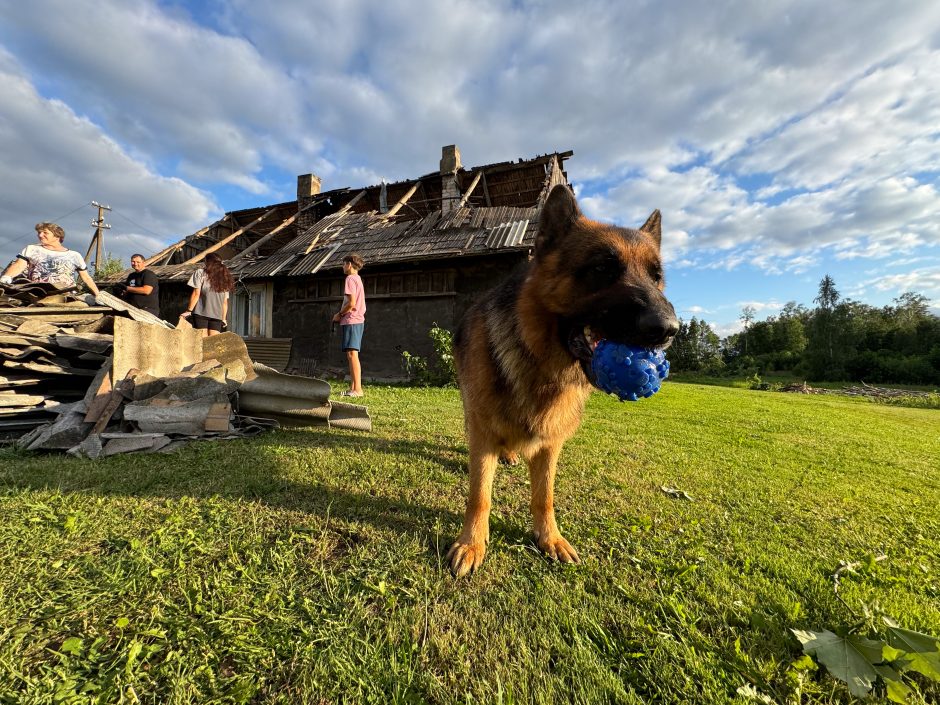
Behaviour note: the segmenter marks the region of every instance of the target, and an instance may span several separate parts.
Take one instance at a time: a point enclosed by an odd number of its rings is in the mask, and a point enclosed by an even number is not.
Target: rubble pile
[[[129,452],[170,452],[196,438],[229,439],[257,434],[281,424],[319,424],[363,430],[372,430],[366,407],[330,401],[330,386],[322,380],[280,373],[252,361],[243,340],[232,332],[206,338],[183,320],[175,327],[104,292],[96,298],[49,291],[47,284],[45,289],[4,286],[0,294],[0,438],[15,438],[16,445],[27,450],[53,450],[93,458]]]
[[[80,400],[110,354],[113,343],[113,316],[114,311],[107,307],[90,306],[83,299],[61,291],[51,284],[34,284],[27,287],[0,286],[0,438],[17,436],[47,422],[57,414],[59,406]]]

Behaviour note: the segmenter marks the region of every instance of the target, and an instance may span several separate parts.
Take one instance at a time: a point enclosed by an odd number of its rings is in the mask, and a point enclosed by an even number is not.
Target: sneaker
[[[362,397],[364,392],[358,391],[351,391],[347,390],[342,392],[340,396],[347,397]]]

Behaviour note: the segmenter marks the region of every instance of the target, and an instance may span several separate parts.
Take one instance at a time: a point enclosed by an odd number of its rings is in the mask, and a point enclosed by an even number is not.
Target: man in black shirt
[[[142,254],[134,254],[131,258],[131,266],[134,270],[127,278],[121,293],[121,298],[138,308],[159,316],[159,280],[154,272],[145,268],[145,260]]]

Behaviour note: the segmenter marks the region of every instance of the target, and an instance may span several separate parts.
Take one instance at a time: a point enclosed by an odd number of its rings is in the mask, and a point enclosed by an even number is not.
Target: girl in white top
[[[29,281],[51,283],[62,288],[74,287],[76,273],[96,297],[100,291],[87,271],[87,267],[83,258],[78,252],[70,250],[62,244],[65,236],[64,230],[58,224],[43,222],[35,226],[39,242],[38,245],[28,245],[6,269],[0,277],[0,283],[11,284],[13,278],[25,272]]]

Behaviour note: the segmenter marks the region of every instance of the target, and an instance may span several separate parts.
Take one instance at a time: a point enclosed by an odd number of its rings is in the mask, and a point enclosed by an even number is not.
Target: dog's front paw
[[[455,577],[459,578],[477,569],[481,564],[484,558],[486,551],[485,543],[463,543],[459,540],[451,546],[447,556],[451,572]]]
[[[549,557],[564,563],[580,563],[580,559],[574,547],[559,533],[556,532],[542,536],[536,535],[536,539],[539,549]]]

